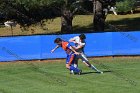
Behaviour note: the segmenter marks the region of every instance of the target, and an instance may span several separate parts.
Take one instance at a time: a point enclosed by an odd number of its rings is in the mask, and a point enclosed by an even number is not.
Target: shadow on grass
[[[111,30],[108,24],[114,25],[118,30],[118,31],[122,32],[121,31],[129,32],[130,31],[140,31],[140,17],[138,18],[126,18],[121,20],[115,21],[108,21],[106,26],[108,30],[106,31],[111,31]],[[113,29],[112,28],[112,30],[113,30]]]
[[[125,32],[136,31],[140,31],[140,17],[138,18],[125,18],[121,20],[113,21],[106,21],[105,27],[105,31],[101,31],[95,32],[93,29],[93,24],[89,24],[86,26],[82,26],[82,27],[78,25],[74,26],[73,27],[73,31],[72,32],[62,33],[59,31],[55,33],[47,33],[50,34],[70,34],[85,33],[98,33],[102,32],[100,33],[105,32]],[[109,26],[111,25],[114,27]]]
[[[93,24],[88,24],[90,25],[84,26],[83,27],[76,25],[77,26],[73,26],[73,33],[89,33],[94,32],[93,29]]]
[[[50,35],[54,34],[58,35],[63,34],[71,34],[86,33],[95,33],[110,32],[125,32],[136,31],[140,31],[140,17],[138,18],[125,18],[121,20],[113,21],[106,21],[105,27],[105,31],[99,31],[97,32],[93,30],[93,24],[89,24],[86,26],[78,26],[80,25],[73,26],[73,31],[71,32],[61,33],[61,31],[54,32],[50,33],[46,33]],[[45,32],[44,34],[46,34]]]
[[[101,74],[98,72],[82,72],[81,76],[82,75],[90,74],[94,73]],[[111,71],[103,71],[103,73],[109,73],[113,71]]]
[[[124,31],[122,32],[136,31],[140,31],[140,17],[136,18],[125,18],[121,20],[113,21],[106,21],[105,26],[105,31],[99,31],[97,32],[93,31],[93,24],[89,24],[86,26],[81,27],[79,26],[74,26],[73,29],[74,29],[73,33],[91,33],[106,32],[120,32]]]
[[[114,20],[110,21],[106,21],[105,27],[105,31],[99,31],[97,32],[93,30],[93,25],[92,23],[87,25],[88,26],[81,26],[77,25],[73,26],[73,31],[71,32],[62,33],[61,31],[46,33],[47,31],[47,29],[45,33],[35,34],[30,34],[33,35],[56,35],[67,34],[71,34],[86,33],[95,33],[110,32],[123,32],[136,31],[140,31],[140,17],[136,17],[138,18],[125,18],[121,20],[113,21]],[[16,36],[28,36],[26,35],[13,35]]]

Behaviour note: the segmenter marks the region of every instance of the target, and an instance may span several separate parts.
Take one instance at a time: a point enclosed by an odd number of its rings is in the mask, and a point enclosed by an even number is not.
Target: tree
[[[66,7],[68,6],[67,2],[62,8],[61,13],[61,31],[62,33],[71,32],[72,30],[72,25],[73,15],[74,15],[70,9],[71,8]]]
[[[106,12],[110,11],[109,10],[108,6],[109,7],[110,6],[114,6],[116,1],[117,0],[93,0],[93,5],[94,19],[93,17],[94,20],[93,21],[94,25],[93,23],[94,31],[104,31],[105,25],[105,21],[107,14]],[[106,9],[108,11],[103,11]]]
[[[80,7],[80,3],[82,3],[78,0],[4,0],[1,2],[6,4],[3,7],[4,10],[6,6],[8,12],[4,13],[7,14],[6,17],[7,18],[12,19],[16,21],[22,26],[29,26],[33,24],[45,22],[41,20],[53,18],[57,16],[61,16],[61,31],[62,33],[71,32],[72,30],[72,23],[73,17]]]
[[[53,6],[57,9],[56,10],[60,12],[61,18],[61,32],[64,33],[69,33],[73,31],[72,26],[72,21],[75,14],[81,7],[82,0],[52,0],[54,1],[50,0],[52,5],[50,6],[55,5]]]
[[[48,2],[47,0],[2,0],[0,4],[1,9],[0,12],[1,13],[5,16],[5,20],[13,20],[20,24],[22,26],[30,26],[30,25],[43,22],[42,20],[47,19],[53,18],[56,17],[55,13],[52,8],[53,7],[49,7]]]
[[[21,25],[22,26],[29,26],[33,24],[39,23],[43,24],[44,20],[43,22],[44,19],[47,20],[51,18],[55,18],[57,16],[61,16],[61,32],[64,33],[72,33],[72,21],[74,16],[77,11],[82,9],[82,5],[84,5],[84,2],[88,0],[0,0],[0,15],[2,15],[4,16],[6,20],[11,19],[15,21]],[[93,7],[94,13],[94,30],[97,31],[104,31],[104,26],[106,17],[104,9],[109,7],[107,6],[112,4],[109,2],[116,1],[114,0],[93,0],[93,4],[94,8]]]
[[[94,23],[93,26],[95,31],[104,31],[105,15],[103,11],[103,4],[98,0],[93,0],[93,4],[94,8],[93,9],[94,13],[94,17],[93,20],[94,18],[93,23]]]

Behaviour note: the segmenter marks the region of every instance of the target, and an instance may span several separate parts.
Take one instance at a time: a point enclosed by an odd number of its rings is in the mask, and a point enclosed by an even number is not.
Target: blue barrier
[[[64,58],[66,57],[66,55],[64,51],[60,48],[58,49],[53,53],[49,52],[56,46],[54,43],[54,39],[58,37],[62,38],[62,39],[67,41],[71,38],[80,34],[68,34],[66,35],[47,35],[29,36],[10,37],[1,37],[0,40],[0,61],[6,61],[23,60],[42,59]],[[107,32],[105,33],[87,33],[86,36],[87,37],[86,42],[85,52],[89,58],[90,55],[91,56],[104,56],[123,55],[140,55],[140,32]]]
[[[36,59],[40,58],[41,53],[40,48],[41,50],[41,45],[40,47],[41,43],[40,36],[27,36],[23,37],[10,37],[0,38],[0,61],[6,61],[21,60],[25,60]]]
[[[140,53],[140,39],[139,35],[140,37],[140,32],[115,32],[117,33],[113,33],[112,38],[112,54],[115,55],[139,55]]]

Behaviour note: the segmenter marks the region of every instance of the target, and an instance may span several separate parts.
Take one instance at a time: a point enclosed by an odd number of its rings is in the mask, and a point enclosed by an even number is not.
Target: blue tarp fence
[[[3,62],[19,60],[24,60],[43,59],[64,58],[67,56],[64,51],[60,48],[58,49],[53,53],[49,52],[56,46],[54,43],[54,39],[58,37],[63,39],[64,40],[68,41],[71,38],[80,34],[67,34],[65,35],[46,35],[28,36],[9,37],[0,37],[0,61]],[[136,31],[137,32],[114,32],[96,33],[87,33],[86,36],[87,37],[86,42],[85,52],[88,57],[93,56],[105,56],[124,55],[140,55],[140,32]]]

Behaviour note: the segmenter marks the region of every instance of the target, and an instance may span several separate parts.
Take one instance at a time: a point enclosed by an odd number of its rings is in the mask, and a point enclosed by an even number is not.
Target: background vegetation
[[[0,36],[12,36],[12,32],[10,31],[13,31],[13,35],[26,35],[47,34],[62,34],[62,25],[64,25],[65,21],[62,22],[62,17],[64,17],[63,12],[62,10],[66,9],[68,11],[72,11],[67,13],[71,15],[72,13],[72,16],[68,16],[68,18],[72,18],[71,19],[72,28],[69,28],[73,31],[68,31],[65,33],[78,33],[95,32],[93,29],[93,21],[94,17],[92,11],[93,13],[93,6],[92,2],[86,1],[73,0],[70,2],[67,0],[20,0],[0,0]],[[139,8],[136,8],[136,4],[135,1],[137,0],[117,0],[116,5],[118,13],[119,14],[124,14],[122,15],[118,15],[116,16],[112,14],[112,12],[109,13],[111,14],[107,16],[105,23],[105,31],[103,32],[110,31],[116,31],[115,29],[117,28],[117,31],[128,31],[134,30],[135,31],[140,29],[138,24],[139,24],[140,17]],[[12,29],[10,27],[6,27],[4,26],[4,22],[9,20],[14,21],[19,24],[18,25]],[[113,25],[115,28],[110,27],[109,25]],[[131,10],[133,10],[133,14],[131,14]],[[97,32],[101,32],[103,31],[99,31]]]

